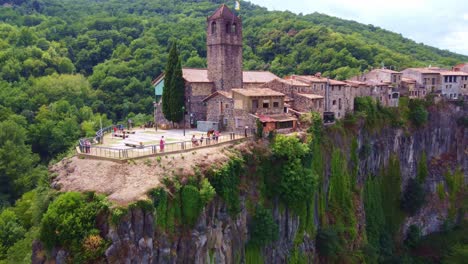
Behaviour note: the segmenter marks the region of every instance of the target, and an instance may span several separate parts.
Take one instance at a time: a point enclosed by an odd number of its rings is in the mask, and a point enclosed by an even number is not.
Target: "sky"
[[[249,0],[250,2],[267,8],[270,10],[287,10],[297,13],[309,14],[315,12],[321,13],[366,24],[371,24],[398,33],[417,42],[463,54],[468,56],[468,0],[348,0]]]

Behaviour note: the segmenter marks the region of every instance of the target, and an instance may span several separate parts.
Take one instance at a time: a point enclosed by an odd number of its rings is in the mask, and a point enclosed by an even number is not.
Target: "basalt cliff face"
[[[252,217],[249,213],[247,202],[249,196],[256,187],[254,183],[240,192],[240,213],[233,217],[228,213],[227,204],[218,196],[203,209],[194,228],[181,230],[171,235],[160,232],[155,223],[156,214],[140,208],[133,208],[116,224],[110,224],[105,217],[97,221],[102,236],[110,241],[110,245],[105,252],[105,260],[109,263],[244,263],[245,247],[249,238],[249,225]],[[468,144],[468,129],[456,123],[460,117],[467,115],[467,110],[455,106],[450,105],[431,110],[428,123],[422,128],[409,131],[392,128],[383,129],[377,132],[370,132],[365,129],[359,129],[357,139],[360,150],[366,149],[359,159],[357,184],[362,186],[370,175],[378,175],[388,162],[391,156],[395,155],[400,162],[403,190],[410,178],[416,177],[417,163],[424,151],[428,155],[429,173],[424,184],[428,202],[416,215],[406,218],[400,232],[405,233],[409,225],[414,224],[420,226],[423,234],[428,234],[439,230],[448,213],[448,204],[437,200],[436,185],[444,182],[443,174],[449,168],[461,167],[467,182],[468,162],[467,148]],[[261,250],[265,263],[286,263],[296,242],[296,249],[316,256],[315,238],[305,235],[299,243],[295,240],[300,224],[300,218],[276,201],[272,201],[273,216],[279,227],[279,237],[277,241]],[[365,215],[362,199],[356,207],[358,233],[362,234],[365,229]],[[65,250],[55,249],[49,257],[59,263],[65,263],[68,254]],[[342,146],[345,153],[349,150],[349,138],[341,137],[338,133],[332,136],[336,146]],[[39,242],[34,245],[33,263],[44,263],[45,258],[37,256],[42,246]],[[323,184],[327,188],[328,183],[326,179]]]

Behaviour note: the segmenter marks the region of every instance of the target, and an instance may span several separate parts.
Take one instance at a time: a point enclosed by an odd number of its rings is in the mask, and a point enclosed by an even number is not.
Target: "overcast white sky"
[[[468,55],[468,0],[248,0],[251,2],[267,8],[270,10],[287,10],[297,13],[307,14],[317,12],[366,24],[372,24],[391,31],[400,33],[405,37],[436,47]]]

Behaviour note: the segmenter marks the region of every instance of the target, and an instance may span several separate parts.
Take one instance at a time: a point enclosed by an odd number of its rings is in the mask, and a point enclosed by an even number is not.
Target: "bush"
[[[208,204],[214,197],[216,194],[216,192],[214,188],[206,178],[204,178],[201,182],[200,195],[200,199],[202,206],[204,206]]]
[[[181,193],[182,219],[186,225],[192,226],[196,223],[202,208],[200,200],[200,194],[198,190],[195,186],[191,185],[187,185],[183,187]]]
[[[409,106],[410,110],[409,114],[409,118],[413,124],[417,127],[419,127],[425,124],[428,120],[428,112],[425,107],[424,105],[424,101],[415,99],[416,100],[410,100]]]
[[[74,248],[79,248],[83,239],[86,238],[95,227],[96,216],[103,210],[107,209],[107,205],[104,203],[103,199],[93,195],[86,197],[80,193],[70,192],[61,195],[54,201],[50,205],[41,222],[40,237],[47,249],[51,249],[55,246],[62,246],[69,249]]]
[[[255,215],[253,217],[252,222],[249,229],[250,235],[250,239],[249,243],[257,247],[262,247],[267,245],[277,240],[279,231],[278,226],[274,220],[272,215],[271,210],[265,208],[259,205],[256,209]]]
[[[330,228],[324,228],[318,230],[316,238],[316,247],[320,256],[325,257],[329,257],[338,255],[341,251],[338,234],[337,233],[334,229]]]
[[[6,209],[1,212],[0,217],[0,259],[6,258],[7,249],[15,244],[15,243],[23,238],[26,232],[26,231],[20,224],[19,220],[15,214],[11,209]]]
[[[418,244],[421,239],[421,232],[420,228],[416,225],[411,225],[408,230],[408,232],[405,241],[405,245],[410,248],[415,248]]]
[[[243,160],[236,158],[232,158],[228,163],[219,169],[215,169],[209,172],[209,178],[210,183],[214,188],[219,196],[221,196],[226,203],[229,211],[232,215],[236,215],[240,210],[239,191],[238,187],[240,183],[240,175],[242,168]]]
[[[414,215],[424,204],[425,200],[425,194],[423,189],[421,185],[418,181],[414,179],[410,179],[404,193],[403,197],[401,201],[401,209],[410,215]]]

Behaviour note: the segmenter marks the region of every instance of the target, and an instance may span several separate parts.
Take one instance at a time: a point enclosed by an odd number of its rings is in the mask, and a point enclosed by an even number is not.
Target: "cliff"
[[[247,158],[247,168],[240,176],[242,180],[239,186],[239,209],[237,214],[232,214],[228,205],[218,194],[209,204],[203,208],[193,227],[177,226],[173,232],[167,232],[157,225],[158,211],[145,207],[133,207],[115,223],[111,223],[104,217],[97,221],[101,236],[108,240],[109,244],[102,259],[111,263],[254,263],[246,259],[253,257],[245,250],[250,238],[249,227],[252,221],[255,204],[262,200],[259,189],[263,188],[253,176],[259,174],[259,168],[251,167],[254,163]],[[328,129],[324,132],[334,145],[342,150],[348,160],[352,159],[352,141],[356,139],[359,156],[357,170],[357,188],[362,188],[371,175],[382,175],[382,170],[387,167],[392,156],[397,158],[400,164],[401,180],[400,190],[404,190],[410,178],[416,178],[418,162],[425,152],[428,160],[429,172],[423,184],[426,194],[426,203],[416,214],[405,218],[398,233],[400,241],[410,225],[420,226],[422,234],[428,234],[439,230],[448,217],[451,203],[438,197],[436,191],[438,185],[442,183],[448,193],[444,175],[448,169],[461,168],[464,174],[464,181],[467,182],[468,162],[467,148],[468,144],[468,129],[457,124],[457,120],[467,114],[466,109],[451,105],[432,107],[427,125],[417,129],[387,128],[370,130],[361,125],[354,127],[355,133],[347,133],[334,129]],[[320,212],[320,192],[315,192],[313,206],[314,231],[306,232],[300,223],[306,219],[280,201],[278,197],[271,199],[268,203],[272,210],[273,217],[278,226],[278,239],[260,250],[258,257],[266,263],[285,263],[294,255],[301,254],[311,263],[313,259],[328,262],[317,254],[315,242],[316,229],[323,223],[320,219],[324,217]],[[365,236],[366,216],[362,195],[355,194],[354,208],[357,222],[353,224],[357,231],[356,239],[348,247],[357,250],[362,244]],[[320,184],[324,190],[328,190],[330,184],[331,164],[330,154],[325,151],[323,159],[325,163],[325,178]],[[57,247],[49,257],[59,263],[65,263],[68,252]],[[41,244],[36,242],[33,263],[44,263],[46,257],[40,257]],[[336,222],[328,214],[326,223],[331,224]],[[254,145],[250,150],[256,152]]]

